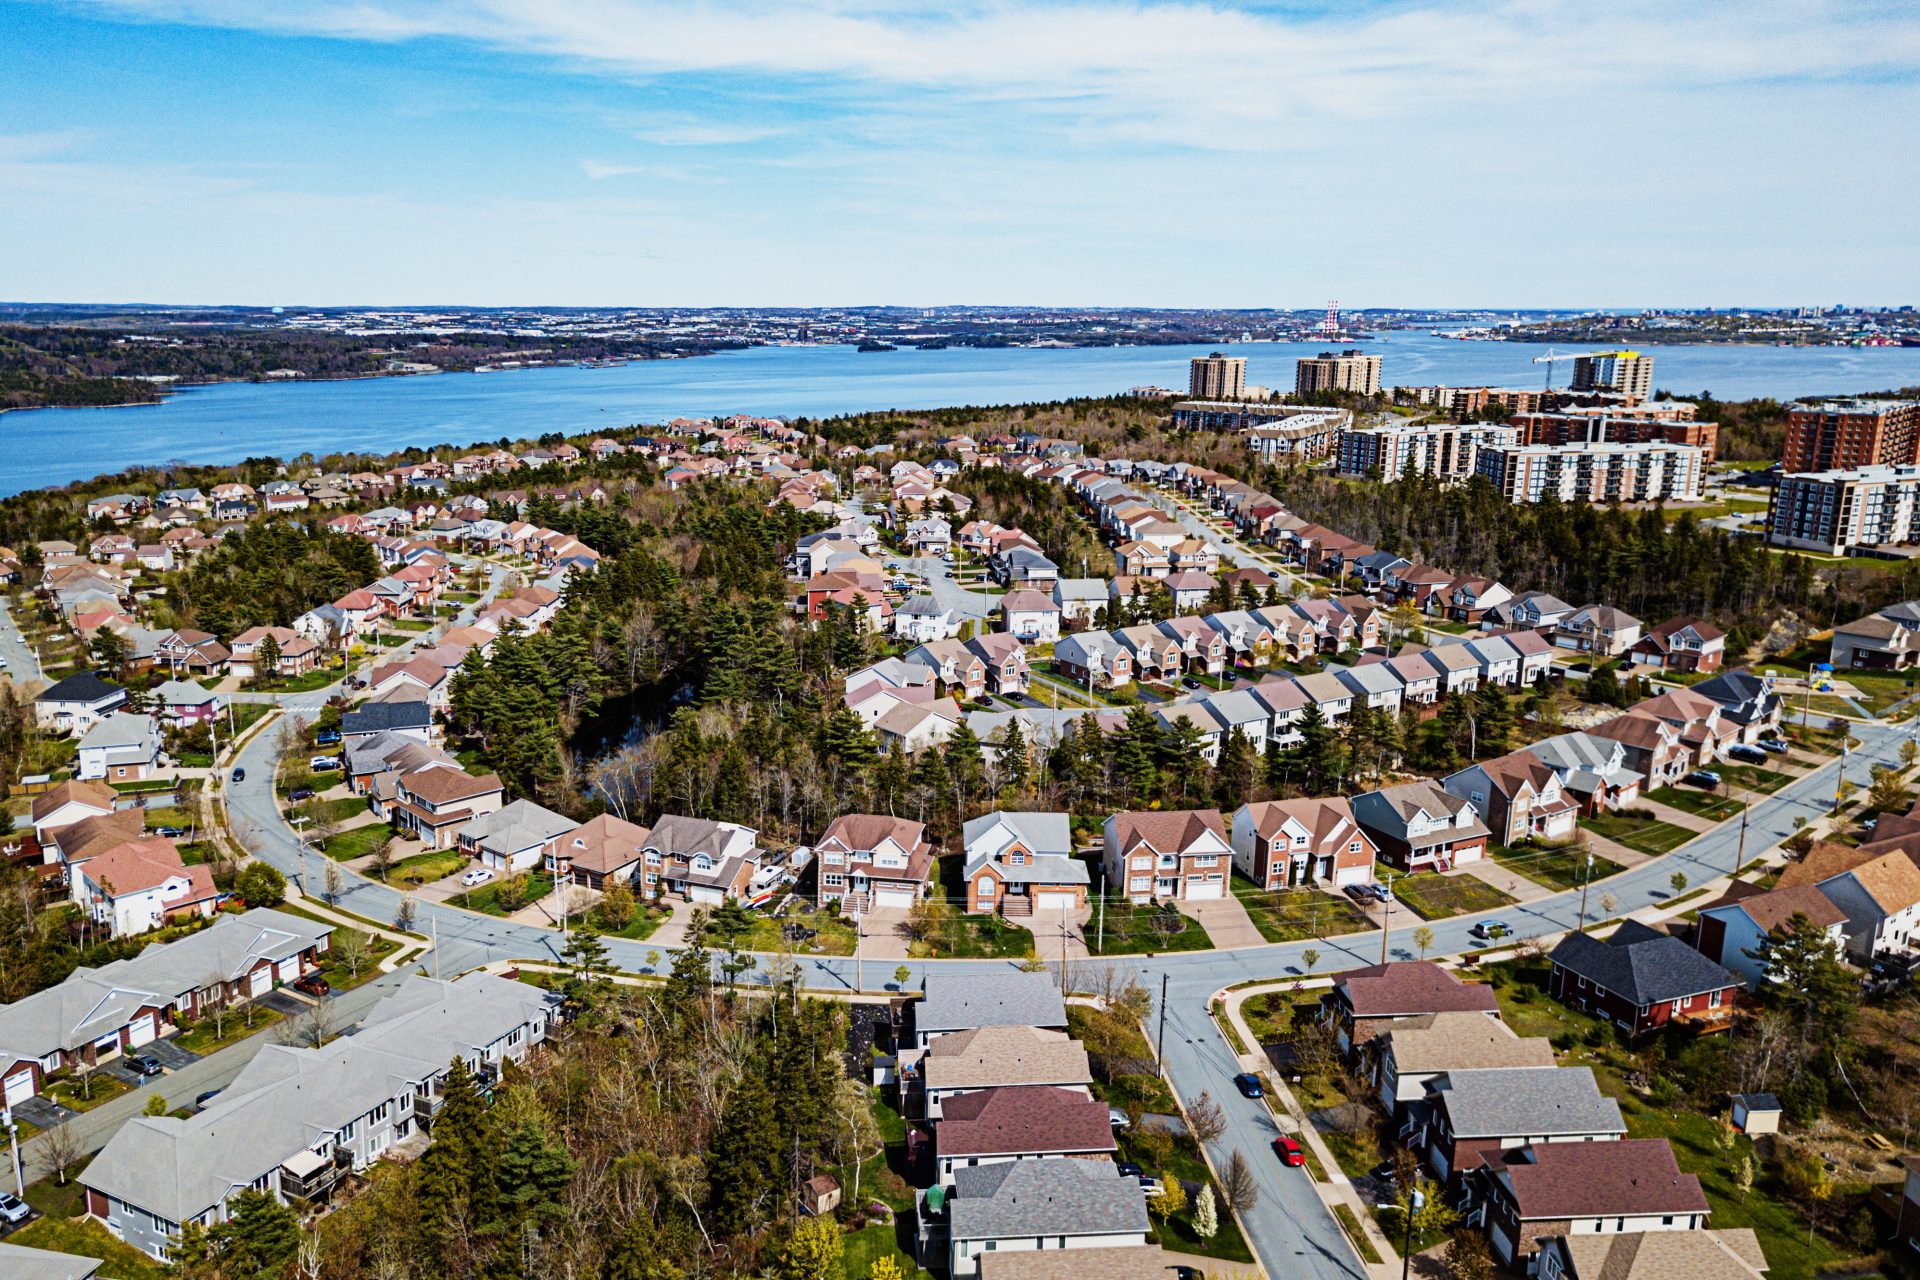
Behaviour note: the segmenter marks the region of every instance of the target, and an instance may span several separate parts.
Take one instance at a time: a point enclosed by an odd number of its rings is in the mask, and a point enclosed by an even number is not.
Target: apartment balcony
[[[352,1165],[352,1154],[347,1148],[334,1148],[331,1155],[318,1155],[306,1149],[287,1159],[280,1167],[280,1189],[283,1195],[309,1201],[324,1200],[349,1175]]]

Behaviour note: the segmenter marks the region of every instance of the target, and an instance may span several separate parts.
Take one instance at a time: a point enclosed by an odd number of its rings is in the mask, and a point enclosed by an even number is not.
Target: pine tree
[[[1135,802],[1143,804],[1150,800],[1158,785],[1162,735],[1157,719],[1143,706],[1134,706],[1128,711],[1125,725],[1114,741],[1114,767]]]
[[[570,972],[561,987],[563,1008],[568,1018],[588,1024],[598,1022],[614,995],[607,950],[598,932],[590,925],[583,925],[570,933],[562,952],[562,961],[569,966]]]
[[[1215,776],[1215,792],[1219,806],[1224,810],[1231,811],[1251,799],[1256,778],[1257,758],[1252,744],[1237,725],[1230,729],[1221,753]]]
[[[708,1175],[711,1225],[719,1233],[730,1235],[752,1230],[763,1218],[776,1186],[780,1160],[779,1140],[770,1093],[759,1071],[745,1071],[723,1106],[706,1158]]]
[[[602,1280],[685,1280],[685,1272],[662,1254],[656,1229],[649,1215],[642,1213],[631,1216],[619,1238],[608,1252],[602,1271]]]
[[[213,1231],[215,1252],[227,1262],[233,1273],[243,1276],[273,1274],[292,1257],[299,1245],[300,1229],[298,1219],[290,1208],[267,1191],[247,1189],[237,1193],[229,1202],[230,1217]]]
[[[456,1223],[484,1224],[494,1220],[498,1143],[487,1104],[464,1058],[454,1057],[440,1088],[443,1105],[431,1125],[431,1143],[418,1161],[417,1200],[423,1237],[430,1253],[444,1261]]]
[[[526,1227],[541,1228],[558,1218],[576,1165],[564,1145],[552,1139],[538,1123],[526,1119],[506,1131],[499,1152],[499,1207],[505,1229],[502,1234],[509,1240],[519,1237]]]
[[[890,816],[899,816],[899,808],[903,804],[911,783],[911,766],[900,740],[894,739],[875,770],[873,786],[877,808],[883,808]]]
[[[1028,746],[1018,720],[1011,720],[1004,732],[999,752],[1001,771],[1007,788],[1016,797],[1023,795],[1028,787],[1031,776],[1031,764]]]
[[[282,654],[281,645],[270,632],[256,645],[254,667],[254,678],[256,682],[272,680],[278,676]]]

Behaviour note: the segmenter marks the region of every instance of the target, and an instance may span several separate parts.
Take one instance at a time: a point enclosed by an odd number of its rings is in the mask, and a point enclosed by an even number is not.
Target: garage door
[[[1070,892],[1038,892],[1035,903],[1036,909],[1046,911],[1062,911],[1073,910],[1077,905],[1076,895]]]
[[[277,976],[282,983],[290,983],[299,977],[300,971],[300,960],[296,957],[279,962],[277,966]]]
[[[1337,886],[1343,887],[1351,885],[1368,883],[1371,878],[1371,868],[1365,865],[1357,865],[1336,870],[1334,881]]]
[[[875,890],[872,903],[877,907],[907,909],[915,904],[915,895],[911,890],[891,889]]]
[[[689,899],[695,903],[717,905],[724,901],[725,895],[721,889],[715,887],[701,886],[692,886],[689,892]]]
[[[31,1070],[20,1072],[6,1079],[3,1093],[5,1106],[10,1108],[20,1105],[35,1095],[34,1076]]]
[[[1225,888],[1223,882],[1197,882],[1189,880],[1186,895],[1189,900],[1208,900],[1219,899],[1224,896]]]
[[[137,1018],[129,1025],[128,1040],[130,1047],[139,1047],[150,1043],[156,1038],[155,1021],[153,1014],[146,1014]]]
[[[270,966],[263,966],[250,974],[248,992],[249,996],[257,996],[264,995],[272,989],[272,972]]]

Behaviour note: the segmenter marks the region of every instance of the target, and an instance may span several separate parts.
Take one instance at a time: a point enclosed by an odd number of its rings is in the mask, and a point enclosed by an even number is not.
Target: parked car
[[[464,874],[461,878],[461,884],[469,887],[486,883],[494,878],[494,873],[491,869],[484,867],[475,867]]]
[[[1110,1126],[1115,1129],[1125,1129],[1130,1127],[1131,1121],[1127,1112],[1117,1107],[1109,1107],[1109,1114]]]
[[[1292,1137],[1282,1135],[1273,1139],[1273,1148],[1284,1166],[1299,1167],[1305,1163],[1305,1155],[1300,1143]]]
[[[230,781],[235,783],[244,782],[246,775],[244,767],[235,767],[230,774]]]
[[[339,730],[318,730],[315,735],[315,744],[321,746],[338,744],[342,738]]]
[[[1184,687],[1190,690],[1198,690],[1205,687],[1203,683],[1197,679],[1192,677],[1184,677],[1181,682]]]
[[[1391,894],[1387,886],[1378,882],[1371,882],[1361,887],[1363,892],[1379,903],[1390,900]]]
[[[316,793],[313,787],[303,786],[291,790],[288,794],[288,800],[292,802],[301,802],[313,798]]]
[[[33,1214],[29,1205],[11,1193],[0,1192],[0,1220],[12,1225],[17,1225],[26,1221]]]
[[[1243,1096],[1250,1099],[1259,1099],[1264,1097],[1264,1089],[1258,1076],[1252,1073],[1242,1073],[1234,1076],[1234,1083]]]
[[[309,765],[310,769],[317,772],[332,771],[340,768],[340,761],[338,757],[330,755],[317,755],[310,758]]]
[[[1711,788],[1719,786],[1722,781],[1721,775],[1716,771],[1704,769],[1698,769],[1689,773],[1683,778],[1683,782],[1693,786],[1704,788]]]
[[[1492,941],[1512,933],[1510,927],[1503,922],[1495,920],[1476,923],[1469,931],[1470,936],[1481,941]]]
[[[185,829],[169,825],[163,825],[152,829],[151,834],[161,837],[176,839],[186,834]]]
[[[1728,758],[1746,763],[1763,764],[1767,761],[1768,757],[1764,750],[1757,746],[1738,744],[1728,748],[1725,753]]]
[[[1371,1176],[1377,1180],[1391,1183],[1397,1180],[1398,1171],[1396,1165],[1393,1161],[1389,1160],[1380,1163],[1371,1170]]]
[[[136,1055],[126,1058],[125,1063],[128,1069],[143,1077],[150,1077],[157,1076],[163,1073],[164,1069],[158,1059],[150,1055]]]
[[[316,997],[324,997],[330,993],[330,985],[325,977],[316,972],[305,975],[295,980],[292,985],[295,990]]]
[[[1757,745],[1769,753],[1784,753],[1790,750],[1790,745],[1786,740],[1775,738],[1759,739]]]

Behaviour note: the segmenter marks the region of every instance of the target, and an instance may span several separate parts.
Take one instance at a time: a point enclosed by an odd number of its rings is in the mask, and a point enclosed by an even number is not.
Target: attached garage
[[[272,990],[272,971],[270,966],[262,965],[250,974],[247,994],[251,997],[257,997],[266,994]]]
[[[1077,896],[1074,892],[1048,891],[1038,891],[1035,895],[1035,909],[1042,911],[1071,911],[1077,907]]]
[[[276,967],[278,980],[283,983],[291,983],[300,976],[300,962],[297,956],[278,962]]]
[[[21,1105],[35,1095],[35,1078],[32,1069],[24,1069],[5,1079],[3,1091],[4,1105],[9,1108]]]
[[[878,888],[872,895],[873,905],[878,908],[888,908],[909,909],[915,904],[916,896],[911,890],[892,888]]]
[[[1369,883],[1372,877],[1371,867],[1363,864],[1337,869],[1334,876],[1334,884],[1339,887]]]
[[[690,901],[697,904],[718,905],[724,902],[726,897],[725,890],[720,887],[694,884],[689,886],[688,895]]]
[[[128,1026],[128,1045],[133,1049],[152,1043],[156,1036],[155,1018],[153,1014],[147,1013],[136,1017]]]
[[[1191,876],[1187,882],[1185,896],[1190,900],[1212,900],[1224,898],[1225,893],[1224,880],[1205,880]]]

